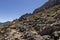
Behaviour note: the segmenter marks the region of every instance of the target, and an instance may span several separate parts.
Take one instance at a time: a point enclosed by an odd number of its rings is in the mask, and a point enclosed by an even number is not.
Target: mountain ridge
[[[37,13],[43,11],[52,7],[56,5],[59,5],[60,4],[60,0],[47,0],[49,1],[45,3],[45,4],[38,8],[33,11],[33,13]]]
[[[29,14],[27,13],[27,14],[23,15],[19,19],[13,20],[12,22],[6,25],[4,25],[4,27],[3,28],[0,28],[0,40],[60,40],[60,1],[59,0],[53,0],[54,1],[50,0],[48,1],[48,4],[50,5],[48,6],[47,4],[44,4],[45,6],[44,7],[42,7],[42,9],[41,8],[37,8],[37,10],[35,10],[35,12],[32,13],[32,14]],[[50,4],[51,2],[55,2],[52,4],[53,5],[53,7],[51,6],[51,4]],[[45,8],[48,6],[48,9],[44,9]],[[40,11],[40,10],[43,10],[43,11]],[[49,6],[51,7],[50,9]],[[50,3],[49,2],[50,2]],[[56,4],[55,4],[56,3]],[[46,6],[46,7],[45,6]],[[43,9],[44,9],[44,10]],[[38,10],[38,11],[37,11]]]

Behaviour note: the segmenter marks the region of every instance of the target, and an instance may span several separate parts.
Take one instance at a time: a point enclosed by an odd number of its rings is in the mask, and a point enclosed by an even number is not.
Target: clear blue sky
[[[14,19],[18,18],[22,15],[26,13],[32,13],[34,10],[35,9],[39,7],[44,4],[47,0],[0,0],[0,22],[12,21]]]

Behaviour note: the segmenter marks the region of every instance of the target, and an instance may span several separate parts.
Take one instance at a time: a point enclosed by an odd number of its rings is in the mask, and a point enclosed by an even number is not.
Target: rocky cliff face
[[[0,28],[0,40],[60,40],[60,4],[59,5],[54,3],[57,2],[59,3],[59,1],[58,0],[54,1],[50,0],[47,2],[49,5],[50,6],[51,6],[51,7],[47,9],[42,12],[42,10],[40,13],[41,7],[40,9],[39,7],[40,10],[38,10],[39,12],[34,13],[30,14],[26,14],[22,16],[18,19],[17,19],[6,25],[3,26],[5,27]],[[55,2],[52,4],[55,4],[53,7],[50,5],[51,2]],[[49,6],[47,4],[44,5],[46,5]],[[45,8],[45,7],[44,6],[44,8]]]

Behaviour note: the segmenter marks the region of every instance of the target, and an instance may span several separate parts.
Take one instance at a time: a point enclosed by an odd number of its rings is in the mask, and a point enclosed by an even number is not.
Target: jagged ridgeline
[[[60,0],[48,0],[48,2],[47,2],[42,6],[34,10],[33,13],[28,13],[24,15],[23,15],[18,19],[17,19],[6,25],[3,26],[5,27],[0,28],[0,40],[60,40]]]
[[[48,2],[47,2],[42,6],[34,10],[33,13],[37,13],[45,10],[55,6],[56,5],[60,5],[60,0],[48,0]]]

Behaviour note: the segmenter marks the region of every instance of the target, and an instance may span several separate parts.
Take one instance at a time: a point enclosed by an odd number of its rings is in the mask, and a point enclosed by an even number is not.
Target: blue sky
[[[13,20],[20,17],[22,15],[26,13],[32,13],[34,10],[35,9],[39,7],[44,4],[47,0],[0,0],[0,22],[12,21]]]

